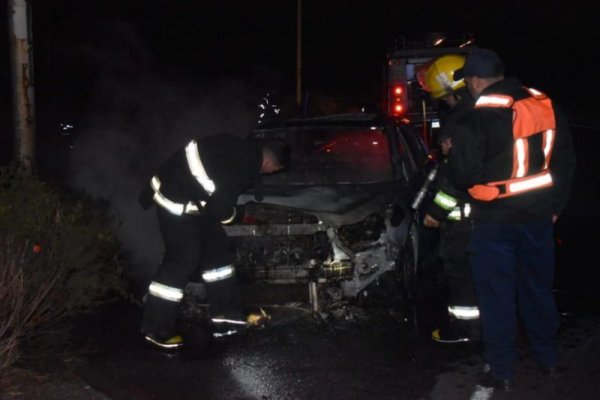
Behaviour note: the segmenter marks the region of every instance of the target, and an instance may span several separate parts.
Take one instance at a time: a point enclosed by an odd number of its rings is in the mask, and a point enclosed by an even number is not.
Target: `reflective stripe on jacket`
[[[206,172],[199,154],[196,141],[192,139],[185,148],[186,160],[191,174],[210,197],[217,188]],[[157,176],[153,176],[151,180],[151,186],[154,192],[153,198],[156,204],[173,214],[179,216],[185,214],[199,214],[199,208],[194,202],[190,201],[184,204],[173,201],[164,196],[160,191],[161,182]],[[201,201],[197,203],[202,207],[206,206],[206,201]]]
[[[508,179],[481,184],[477,184],[468,189],[473,198],[483,201],[490,201],[552,186],[553,182],[549,169],[551,155],[554,144],[556,129],[556,121],[551,100],[544,94],[534,89],[526,88],[531,96],[516,101],[509,95],[492,94],[480,96],[476,103],[475,108],[491,107],[500,108],[512,108],[513,118],[513,159],[512,174]],[[530,165],[529,155],[530,139],[537,135],[542,135],[541,145],[544,156],[543,164],[534,167]]]
[[[256,190],[255,197],[259,194],[261,174],[262,153],[260,144],[254,140],[224,134],[201,137],[190,141],[167,159],[159,168],[150,181],[144,199],[148,203],[156,205],[170,214],[177,216],[190,215],[203,215],[225,223],[232,221],[235,217],[238,196],[245,191],[254,186]]]
[[[470,214],[471,209],[470,204],[466,203],[461,204],[458,198],[454,197],[447,193],[442,190],[438,190],[435,197],[433,201],[435,205],[442,209],[446,211],[446,219],[454,221],[459,221],[464,218],[468,218]]]

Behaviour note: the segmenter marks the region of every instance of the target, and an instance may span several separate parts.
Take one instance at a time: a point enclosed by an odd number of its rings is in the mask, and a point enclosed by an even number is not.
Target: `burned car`
[[[292,162],[289,170],[264,177],[263,201],[255,201],[255,193],[248,192],[240,196],[238,203],[243,210],[241,222],[225,227],[236,248],[236,266],[241,283],[308,283],[313,304],[317,303],[317,289],[324,288],[343,299],[355,297],[385,275],[394,275],[408,296],[412,295],[419,259],[419,229],[411,203],[426,175],[428,155],[425,145],[416,132],[403,122],[371,114],[359,113],[287,120],[269,124],[253,130],[250,135],[258,140],[283,139],[290,145]]]

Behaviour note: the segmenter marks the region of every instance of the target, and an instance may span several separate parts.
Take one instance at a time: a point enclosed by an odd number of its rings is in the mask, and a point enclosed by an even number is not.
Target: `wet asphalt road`
[[[419,328],[414,329],[410,312],[397,304],[375,303],[374,307],[347,309],[349,318],[339,316],[326,322],[309,313],[306,302],[301,306],[282,307],[286,300],[298,300],[306,291],[283,290],[287,296],[274,301],[274,297],[261,290],[259,296],[245,295],[246,304],[261,304],[273,318],[266,328],[250,332],[235,342],[213,346],[199,360],[180,355],[170,355],[148,348],[138,332],[142,309],[132,304],[115,304],[87,321],[79,333],[93,343],[96,351],[85,358],[76,371],[77,379],[89,389],[86,396],[68,397],[78,400],[196,400],[200,399],[271,400],[423,399],[440,400],[469,399],[482,365],[481,347],[474,344],[446,346],[432,342],[429,337],[440,308],[435,299],[425,303],[418,311]],[[597,387],[600,383],[600,260],[596,251],[598,219],[580,218],[573,214],[557,226],[557,303],[564,316],[560,336],[560,354],[563,373],[558,380],[552,381],[540,375],[526,348],[525,341],[521,340],[521,358],[518,366],[514,399],[591,400],[600,399]]]
[[[77,370],[77,376],[94,390],[113,400],[228,399],[245,400],[340,399],[469,399],[482,364],[481,348],[477,345],[442,346],[429,340],[430,322],[425,316],[420,331],[413,330],[403,314],[385,308],[369,309],[365,315],[357,309],[353,320],[336,319],[327,323],[317,319],[305,310],[294,307],[264,307],[273,317],[268,327],[249,333],[235,342],[211,347],[205,356],[195,360],[180,354],[171,355],[148,348],[137,333],[140,311],[137,307],[129,305],[115,305],[87,325],[97,344],[97,352],[87,358]],[[600,382],[600,317],[588,314],[565,316],[561,333],[561,356],[564,373],[558,380],[552,381],[542,376],[528,355],[524,342],[516,379],[517,389],[512,399],[598,399],[595,386]]]
[[[115,325],[107,322],[101,351],[79,370],[79,376],[98,390],[115,399],[356,399],[379,398],[383,399],[418,398],[431,386],[436,374],[443,369],[443,365],[435,354],[437,350],[416,340],[406,340],[409,326],[400,314],[380,314],[376,321],[360,315],[353,321],[338,321],[326,323],[315,318],[305,310],[298,308],[275,308],[264,306],[273,319],[268,327],[250,333],[232,343],[213,346],[205,357],[193,360],[181,355],[171,356],[148,348],[136,333],[140,311],[132,308],[125,314],[121,308],[118,315],[125,318],[118,324],[123,330],[117,333],[112,330]]]

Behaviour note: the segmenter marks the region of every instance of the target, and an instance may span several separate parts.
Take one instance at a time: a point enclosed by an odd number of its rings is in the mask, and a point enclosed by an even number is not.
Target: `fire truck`
[[[435,142],[436,134],[440,127],[438,108],[435,103],[424,90],[419,82],[423,78],[429,64],[438,57],[448,54],[461,54],[465,55],[474,43],[474,36],[468,33],[458,40],[448,40],[445,34],[435,33],[428,36],[424,41],[408,41],[402,37],[397,39],[394,49],[388,52],[384,73],[383,106],[384,112],[388,115],[401,120],[421,132],[423,139],[428,145]]]

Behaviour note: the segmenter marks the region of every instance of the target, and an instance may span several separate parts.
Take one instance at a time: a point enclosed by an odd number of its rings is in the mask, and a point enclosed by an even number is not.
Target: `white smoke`
[[[122,28],[117,30],[119,38],[116,53],[112,51],[89,49],[90,59],[99,66],[97,84],[92,96],[93,107],[83,124],[86,128],[78,134],[70,162],[73,186],[95,198],[109,201],[117,223],[117,233],[127,256],[133,280],[146,279],[160,262],[163,249],[154,209],[144,211],[138,203],[139,193],[160,164],[174,151],[192,138],[221,133],[244,136],[257,121],[256,104],[263,94],[260,90],[252,90],[250,85],[235,79],[223,79],[207,84],[199,77],[195,81],[181,80],[174,84],[163,81],[148,65],[142,44],[130,30]]]

